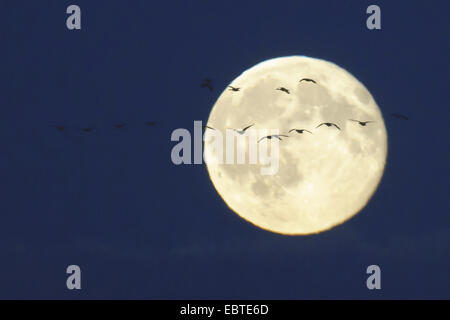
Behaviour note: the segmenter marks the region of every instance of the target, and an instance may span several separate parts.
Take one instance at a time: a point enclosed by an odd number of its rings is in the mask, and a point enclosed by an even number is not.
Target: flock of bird
[[[202,88],[206,88],[213,92],[214,88],[212,79],[207,78],[202,81],[201,86]],[[77,127],[76,129],[82,132],[86,133],[90,133],[94,132],[99,129],[95,127]],[[72,127],[60,124],[55,125],[50,125],[49,127],[55,128],[57,131],[62,132],[69,128],[73,128]],[[322,126],[333,127],[339,130],[342,130],[337,124],[330,122],[325,122],[320,124],[315,128],[318,128]],[[269,139],[276,138],[282,141],[282,137],[290,137],[287,135],[280,134],[282,135],[272,135],[266,136],[261,138],[258,142],[264,139]],[[119,130],[124,128],[128,126],[128,124],[124,122],[117,123],[113,123],[112,127]],[[312,132],[306,129],[297,129],[295,128],[288,131],[288,133],[295,132],[299,134],[303,134],[305,132],[312,134]],[[403,120],[408,120],[408,117],[402,114],[398,113],[392,113],[391,117]],[[349,120],[357,123],[363,127],[370,123],[375,121],[362,121],[353,119],[349,119]],[[255,124],[252,124],[240,130],[234,128],[233,130],[240,134],[244,134],[247,130]],[[299,80],[299,83],[304,82],[309,82],[317,85],[317,82],[310,78],[303,78]],[[158,124],[157,122],[153,121],[147,121],[142,124],[148,127],[152,127]],[[228,86],[228,90],[234,92],[239,92],[243,88],[232,86]],[[290,95],[290,90],[284,87],[279,87],[275,89],[282,92]],[[215,130],[214,128],[205,125],[204,128],[207,129]]]
[[[282,134],[275,134],[271,135],[265,136],[259,139],[258,143],[263,140],[266,139],[270,140],[274,138],[282,141],[282,137],[289,137],[288,135]],[[204,79],[201,85],[202,88],[208,88],[211,92],[213,89],[213,84],[211,79]],[[342,130],[337,124],[330,122],[325,122],[319,124],[316,129],[322,126],[333,127],[339,130]],[[364,127],[371,123],[376,122],[371,120],[365,121],[357,120],[353,119],[349,119],[349,121],[355,122]],[[232,129],[236,132],[241,135],[242,135],[250,128],[255,125],[253,124],[241,129]],[[295,132],[299,134],[306,132],[313,134],[312,132],[306,129],[297,129],[295,128],[288,131],[288,133]],[[408,120],[407,116],[397,113],[392,113],[391,116],[395,118],[404,120]],[[318,84],[315,80],[308,78],[303,78],[299,80],[299,83],[303,82],[310,82],[314,84]],[[290,90],[284,87],[279,87],[275,89],[290,95]],[[228,85],[229,91],[238,92],[243,88],[231,86]],[[215,130],[215,128],[205,125],[204,128],[207,129]]]
[[[212,79],[208,78],[207,78],[202,81],[201,86],[203,88],[207,88],[211,91],[213,91],[214,88]],[[303,82],[303,81],[312,83],[316,84],[318,83],[314,80],[309,78],[303,78],[298,82]],[[239,92],[241,89],[240,87],[236,87],[229,85],[231,86],[228,86],[229,91]],[[275,90],[278,90],[284,92],[287,94],[290,94],[290,92],[287,88],[283,87],[280,87]]]
[[[282,134],[275,134],[273,135],[264,136],[258,140],[258,143],[263,140],[266,139],[270,140],[274,138],[278,139],[282,142],[282,137],[289,137],[288,135]],[[322,126],[333,127],[339,130],[342,130],[339,126],[334,123],[330,122],[323,122],[325,123],[320,123],[316,128],[316,129]],[[306,129],[302,129],[294,128],[290,130],[289,129],[288,133],[294,132],[299,134],[303,134],[304,132],[308,132],[309,134],[313,134],[312,132]],[[254,126],[254,124],[253,124],[241,129],[236,129],[230,128],[233,130],[237,133],[241,135],[245,134],[246,131],[250,128]],[[362,126],[366,126],[368,123],[372,123],[376,121],[361,121],[353,119],[349,119],[349,121],[357,122],[357,123]],[[210,126],[205,125],[204,128],[207,129],[216,130],[216,129]]]

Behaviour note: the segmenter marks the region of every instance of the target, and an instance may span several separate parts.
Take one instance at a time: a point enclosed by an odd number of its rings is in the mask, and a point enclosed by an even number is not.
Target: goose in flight
[[[118,129],[120,129],[126,126],[126,124],[122,122],[122,123],[113,124],[113,128],[114,127]]]
[[[288,94],[290,94],[290,91],[284,87],[280,87],[275,90],[278,90],[284,92]]]
[[[55,128],[60,132],[64,131],[66,127],[62,125],[51,125],[49,126]]]
[[[408,120],[410,119],[406,116],[398,113],[392,113],[391,115],[392,117],[404,120]]]
[[[207,78],[208,79],[204,79],[201,85],[202,88],[207,88],[211,91],[213,91],[213,87],[212,80]]]
[[[293,129],[289,130],[289,133],[293,131],[298,132],[296,133],[302,134],[303,132],[307,132],[311,134],[312,134],[312,132],[308,130],[304,129]]]
[[[334,126],[335,127],[340,130],[341,130],[336,124],[328,122],[323,123],[319,124],[316,128],[318,128],[323,125],[326,125],[328,127]]]
[[[240,91],[241,88],[237,87],[229,86],[228,85],[229,91],[234,91],[235,92]]]
[[[241,134],[241,135],[245,133],[246,130],[255,125],[253,124],[251,125],[250,125],[246,127],[241,130],[233,129],[233,130],[239,134]]]
[[[315,80],[308,78],[301,78],[303,79],[299,80],[299,83],[303,81],[307,82],[311,82],[315,84],[317,84]]]
[[[281,142],[282,140],[281,136],[282,137],[290,137],[286,135],[270,135],[268,136],[262,137],[262,138],[258,140],[258,143],[264,139],[272,140],[270,139],[275,138],[276,138],[280,140]]]
[[[351,119],[348,120],[351,121],[359,123],[361,126],[365,126],[369,123],[373,123],[375,121],[362,121]]]
[[[207,125],[203,125],[203,129],[207,129],[216,130],[214,128]]]

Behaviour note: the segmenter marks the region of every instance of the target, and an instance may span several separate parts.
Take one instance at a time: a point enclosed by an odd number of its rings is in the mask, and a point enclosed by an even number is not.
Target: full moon
[[[387,157],[387,134],[382,114],[373,97],[363,84],[345,70],[328,61],[302,56],[292,56],[268,60],[258,64],[244,72],[230,83],[238,92],[226,87],[211,110],[207,125],[216,130],[206,129],[204,137],[204,155],[209,175],[216,190],[231,210],[247,221],[265,230],[286,235],[304,235],[322,232],[345,222],[364,208],[376,190],[382,177]],[[278,143],[278,169],[275,174],[263,175],[260,169],[268,164],[257,163],[231,164],[209,161],[217,155],[213,152],[212,131],[224,132],[231,128],[240,130],[250,125],[259,139],[264,136],[261,131],[279,130],[279,134],[289,136],[264,140],[256,145]],[[249,148],[248,144],[239,145],[235,148]],[[290,129],[307,129],[301,133]],[[337,126],[328,126],[321,123],[332,123]],[[299,81],[306,78],[314,81]],[[364,124],[356,121],[371,121]]]

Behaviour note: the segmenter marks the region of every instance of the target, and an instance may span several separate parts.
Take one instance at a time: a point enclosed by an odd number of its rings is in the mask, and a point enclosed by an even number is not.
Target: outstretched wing
[[[250,125],[242,129],[244,130],[241,131],[246,131],[246,130],[254,125],[253,123],[252,125]]]
[[[316,84],[316,83],[317,82],[312,79],[308,78],[304,78],[299,81],[300,82],[304,81],[311,82],[312,82]]]
[[[401,114],[395,113],[393,113],[390,115],[396,118],[405,119],[403,120],[408,120],[410,119],[406,116]]]
[[[268,138],[270,136],[266,136],[261,138],[258,140],[258,143],[264,139]]]
[[[337,128],[337,129],[341,130],[340,127],[333,123],[331,124]]]

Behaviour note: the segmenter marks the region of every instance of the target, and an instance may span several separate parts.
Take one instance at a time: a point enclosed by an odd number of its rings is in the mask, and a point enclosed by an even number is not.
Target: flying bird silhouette
[[[280,87],[275,90],[277,90],[282,91],[288,94],[290,94],[290,91],[284,87]]]
[[[51,125],[49,126],[55,128],[60,132],[64,131],[66,127],[62,125]]]
[[[122,123],[113,124],[113,128],[114,127],[118,129],[120,129],[126,126],[126,124],[122,122]]]
[[[391,115],[392,117],[404,120],[408,120],[410,119],[406,116],[398,113],[392,113]]]
[[[361,126],[365,126],[369,123],[373,123],[375,121],[362,121],[351,119],[348,120],[351,121],[359,123]]]
[[[312,79],[308,78],[301,78],[303,79],[299,80],[299,83],[303,81],[307,82],[311,82],[315,84],[316,84],[316,81]]]
[[[290,137],[286,135],[270,135],[268,136],[262,137],[262,138],[258,140],[258,143],[264,139],[272,140],[270,139],[275,138],[276,138],[280,140],[281,142],[282,140],[281,136],[282,137]]]
[[[246,130],[255,125],[253,124],[251,125],[250,125],[246,127],[241,130],[233,129],[234,131],[242,135],[243,134],[244,134]]]
[[[302,134],[304,132],[310,132],[308,133],[312,134],[312,132],[308,130],[304,129],[293,129],[289,130],[289,133],[293,131],[298,132],[296,133]]]
[[[340,130],[341,130],[336,124],[327,122],[326,123],[322,123],[317,126],[316,128],[318,128],[323,125],[326,125],[328,127],[334,126],[335,127]]]
[[[215,129],[209,126],[205,125],[203,125],[203,129],[208,129],[215,130]]]
[[[204,79],[201,85],[202,88],[207,88],[211,91],[213,91],[213,87],[212,80],[207,78],[208,79]]]
[[[228,85],[229,91],[234,91],[235,92],[240,91],[241,88],[237,87],[229,86]]]

